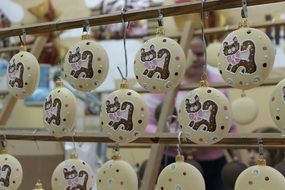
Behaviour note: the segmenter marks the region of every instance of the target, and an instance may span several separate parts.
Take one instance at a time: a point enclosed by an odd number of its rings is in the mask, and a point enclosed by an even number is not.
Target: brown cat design
[[[15,61],[15,59],[13,59],[13,63],[10,63],[8,67],[8,84],[12,87],[16,86],[18,88],[23,88],[24,84],[23,77],[24,71],[24,67],[23,63],[20,62],[16,64]]]
[[[61,120],[60,113],[62,104],[60,99],[58,98],[54,98],[56,99],[52,100],[51,94],[45,102],[45,117],[46,115],[45,121],[49,124],[51,124],[52,121],[54,121],[53,124],[56,125],[60,125]]]
[[[117,130],[119,126],[121,129],[127,131],[131,131],[133,128],[133,122],[132,120],[134,109],[133,103],[126,101],[122,103],[119,102],[118,97],[114,97],[114,103],[110,104],[112,103],[108,100],[106,102],[106,111],[111,121],[107,124],[115,130]]]
[[[87,78],[91,79],[94,75],[94,73],[92,65],[93,58],[93,54],[91,51],[87,50],[83,51],[83,53],[81,53],[80,47],[77,47],[75,53],[72,53],[70,50],[68,60],[71,65],[71,67],[72,69],[70,74],[75,78],[78,78],[81,73],[83,73],[82,76],[82,78]]]
[[[9,165],[6,164],[1,167],[0,165],[0,190],[1,188],[2,187],[9,187],[10,185],[10,177],[12,169],[11,168]]]
[[[240,67],[242,68],[241,73],[244,74],[251,74],[257,71],[257,66],[255,62],[255,45],[253,41],[249,40],[244,41],[241,45],[237,38],[236,35],[231,43],[227,42],[223,42],[223,53],[227,58],[228,65],[227,70],[228,71],[232,73],[236,73],[237,69]]]
[[[189,125],[192,128],[197,131],[201,126],[204,126],[203,130],[206,131],[210,132],[214,132],[215,131],[217,126],[216,123],[216,115],[218,110],[218,106],[217,105],[214,101],[210,100],[205,101],[202,106],[198,95],[197,94],[194,98],[194,102],[193,100],[192,102],[188,99],[185,100],[187,113],[189,113],[189,118],[191,121]]]
[[[71,170],[68,170],[68,168],[64,168],[63,171],[64,178],[67,180],[68,184],[67,188],[64,190],[87,190],[88,173],[86,171],[82,170],[78,172],[75,166],[73,165],[71,168]]]
[[[156,53],[154,44],[153,46],[152,44],[150,47],[150,50],[146,52],[144,48],[141,49],[141,61],[143,62],[145,69],[143,73],[143,75],[147,76],[148,78],[152,78],[155,73],[159,73],[158,77],[156,78],[164,80],[168,79],[170,74],[169,67],[169,66],[171,55],[169,51],[169,50],[164,48],[159,50],[158,53]]]

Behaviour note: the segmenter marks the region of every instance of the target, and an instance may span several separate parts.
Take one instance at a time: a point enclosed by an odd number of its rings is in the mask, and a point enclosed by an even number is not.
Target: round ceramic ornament
[[[260,30],[252,28],[247,27],[243,27],[230,33],[224,40],[221,47],[218,57],[218,66],[220,73],[227,84],[233,87],[245,90],[253,88],[260,85],[268,76],[272,69],[274,63],[275,55],[275,49],[271,41],[265,33]]]
[[[184,157],[180,155],[176,156],[176,162],[169,165],[162,170],[158,178],[157,186],[159,190],[177,190],[190,189],[201,190],[205,190],[205,183],[202,174],[199,172],[200,171],[190,164],[184,162]]]
[[[67,89],[68,88],[63,87],[63,85],[62,81],[57,81],[56,84],[56,88],[53,90],[51,92],[46,98],[43,107],[43,112],[44,126],[53,136],[57,137],[61,137],[65,135],[70,135],[74,128],[76,115],[77,106],[76,99],[72,92]]]
[[[88,190],[93,188],[95,184],[95,179],[94,174],[90,166],[85,162],[79,159],[78,159],[77,155],[73,153],[70,159],[64,161],[59,164],[54,171],[52,177],[52,189],[55,190],[62,190],[81,189]]]
[[[134,170],[130,164],[123,160],[121,160],[119,155],[114,155],[111,160],[108,161],[104,164],[101,167],[98,171],[96,184],[97,186],[97,190],[137,190],[138,188],[138,180],[136,172]]]
[[[158,36],[146,41],[140,48],[136,55],[134,64],[134,71],[137,80],[140,85],[147,90],[151,92],[157,93],[161,93],[166,92],[170,89],[175,88],[180,82],[184,75],[187,64],[185,55],[183,50],[181,46],[175,41],[171,39],[164,36]]]
[[[223,93],[213,88],[207,86],[207,81],[201,81],[201,87],[198,88],[189,92],[183,100],[180,105],[178,116],[178,120],[182,129],[183,133],[189,139],[194,142],[198,144],[212,144],[217,142],[224,138],[228,133],[230,129],[231,125],[231,114],[229,101]]]
[[[9,63],[7,70],[7,77],[8,89],[11,94],[15,97],[21,99],[23,99],[31,95],[37,87],[39,82],[40,73],[40,69],[39,64],[37,60],[34,55],[26,51],[25,52],[25,48],[22,48],[19,53],[18,53],[12,57]]]
[[[1,171],[0,182],[0,189],[3,190],[14,190],[19,189],[19,187],[21,184],[23,176],[23,172],[22,167],[19,161],[13,156],[9,154],[4,150],[1,150],[0,157],[0,167]]]
[[[235,184],[235,190],[244,190],[248,189],[253,190],[260,190],[262,189],[267,190],[271,189],[278,190],[284,190],[285,184],[285,179],[283,175],[275,169],[266,165],[264,160],[260,160],[258,164],[259,165],[252,166],[243,171],[239,176]]]
[[[83,35],[82,40],[71,47],[65,57],[64,70],[66,80],[76,89],[82,91],[90,91],[96,89],[99,85],[103,83],[107,75],[109,67],[109,61],[108,56],[104,48],[98,43],[94,41],[89,39],[88,35]]]
[[[258,114],[258,106],[254,100],[244,95],[241,95],[243,96],[237,99],[232,102],[232,115],[234,120],[238,123],[244,125],[252,123],[256,118]],[[246,110],[247,111],[242,111],[242,110]]]
[[[281,132],[285,133],[285,117],[283,117],[285,110],[285,79],[283,79],[276,85],[272,92],[269,104],[270,104],[270,110],[271,116],[275,124],[280,128]]]
[[[218,57],[219,52],[222,45],[221,43],[216,41],[216,42],[211,43],[207,48],[206,50],[207,52],[207,64],[208,64],[214,67],[217,67],[218,63],[217,57]]]
[[[148,118],[147,105],[142,96],[136,92],[132,90],[128,89],[127,84],[121,84],[121,88],[108,95],[106,99],[102,105],[100,117],[102,126],[105,133],[113,140],[120,143],[125,143],[133,141],[138,138],[145,129],[148,123]]]

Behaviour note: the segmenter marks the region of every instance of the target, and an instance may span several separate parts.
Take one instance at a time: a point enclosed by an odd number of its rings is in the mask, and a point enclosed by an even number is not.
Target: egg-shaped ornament
[[[225,137],[228,133],[230,129],[232,119],[231,115],[230,104],[226,96],[221,92],[213,88],[207,86],[207,81],[201,81],[201,86],[189,92],[186,96],[181,102],[178,114],[178,120],[184,135],[189,139],[195,143],[200,144],[213,144],[219,141]]]
[[[218,63],[218,56],[220,49],[222,45],[222,43],[216,41],[210,44],[209,45],[206,50],[207,52],[207,64],[208,64],[213,67],[217,67]]]
[[[178,155],[177,157],[176,155],[176,162],[169,165],[162,170],[158,178],[157,186],[159,190],[163,189],[164,190],[182,190],[187,189],[204,190],[206,189],[204,179],[202,175],[197,168],[188,163],[184,162],[184,158],[182,155]]]
[[[138,188],[138,180],[137,175],[135,171],[129,163],[123,160],[121,160],[120,156],[117,154],[112,157],[112,159],[108,161],[104,164],[101,167],[98,171],[96,183],[97,187],[97,190],[137,190]]]
[[[107,96],[101,107],[101,115],[100,113],[101,124],[105,133],[109,136],[109,138],[119,143],[125,143],[133,141],[139,137],[145,130],[148,123],[148,110],[147,105],[142,96],[135,91],[128,88],[128,84],[124,83],[120,85],[120,89],[115,91]]]
[[[61,81],[57,81],[56,84],[56,88],[50,92],[51,93],[47,96],[43,105],[43,112],[44,126],[52,135],[56,137],[60,137],[68,135],[71,135],[71,133],[74,129],[76,116],[77,104],[76,99],[72,92],[63,86],[63,82]]]
[[[180,82],[184,75],[187,64],[186,61],[186,57],[182,48],[175,40],[165,37],[163,33],[158,33],[156,37],[148,40],[140,47],[135,57],[134,68],[134,72],[136,76],[137,81],[142,87],[151,92],[158,93],[163,93],[178,86]]]
[[[27,52],[25,47],[22,47],[19,53],[15,54],[11,59],[8,66],[7,71],[7,77],[8,89],[11,94],[15,97],[20,99],[24,99],[32,94],[37,87],[39,82],[40,73],[40,69],[39,64],[35,56],[31,53]]]
[[[22,182],[23,176],[23,170],[21,165],[19,161],[13,156],[7,153],[6,150],[1,150],[0,155],[0,166],[1,170],[0,183],[0,189],[3,190],[18,190]]]
[[[275,57],[275,49],[271,41],[267,35],[261,30],[247,27],[242,27],[227,35],[222,44],[218,57],[218,66],[220,73],[227,84],[233,87],[245,90],[253,88],[259,86],[268,76],[272,69],[274,63]]]
[[[237,99],[232,102],[232,115],[234,120],[238,123],[244,125],[252,123],[256,118],[258,114],[258,106],[256,102],[251,98],[246,96],[243,93],[242,97],[241,97]],[[242,111],[242,110],[246,110],[247,111]]]
[[[92,189],[95,185],[95,179],[94,174],[90,166],[85,162],[79,159],[75,153],[72,153],[71,158],[60,163],[56,168],[53,173],[52,178],[52,189],[55,190],[67,190],[78,189],[87,190]]]
[[[68,51],[65,57],[64,70],[66,80],[76,89],[82,91],[90,91],[95,89],[102,84],[106,77],[109,69],[109,59],[106,51],[101,44],[95,41],[89,39],[88,34],[84,34],[81,41],[73,45]]]
[[[259,162],[257,165],[249,167],[240,174],[235,184],[235,190],[248,190],[246,189],[255,190],[262,190],[260,189],[269,190],[273,189],[276,190],[284,190],[285,184],[285,178],[282,174],[272,167],[266,166],[265,161],[266,160],[259,160]]]
[[[280,81],[274,88],[271,95],[269,104],[270,108],[270,113],[273,120],[275,124],[279,127],[281,132],[284,133],[285,133],[285,119],[284,115],[285,109],[285,79],[284,79]]]

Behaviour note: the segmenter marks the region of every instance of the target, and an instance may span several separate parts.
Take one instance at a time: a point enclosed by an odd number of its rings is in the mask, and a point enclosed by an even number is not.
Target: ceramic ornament
[[[15,190],[19,189],[20,184],[21,185],[23,177],[23,172],[22,167],[19,161],[13,156],[9,154],[4,150],[3,149],[0,153],[0,170],[1,168],[0,177],[0,189],[3,190]]]
[[[222,43],[215,41],[217,42],[214,42],[209,45],[206,50],[207,52],[207,64],[208,64],[214,67],[217,67],[218,63],[218,56],[221,46],[222,48]]]
[[[63,83],[61,81],[57,81],[56,84],[56,88],[53,90],[51,92],[46,98],[43,107],[43,112],[44,126],[53,136],[57,137],[61,137],[66,135],[70,135],[74,128],[76,115],[77,105],[75,96],[67,88],[63,87]]]
[[[110,160],[104,164],[102,166],[98,171],[96,184],[97,186],[97,190],[137,190],[138,188],[138,179],[136,173],[130,164],[125,161],[120,159],[121,158],[117,155]]]
[[[169,165],[163,169],[158,178],[157,187],[158,190],[182,190],[186,189],[205,190],[205,183],[202,174],[199,172],[200,171],[190,164],[184,162],[184,157],[180,155],[179,154],[176,158],[176,162]]]
[[[283,79],[277,84],[273,90],[271,95],[269,104],[270,108],[270,113],[272,118],[274,122],[280,129],[280,131],[284,133],[285,131],[285,119],[284,115],[285,109],[285,79]]]
[[[235,190],[248,190],[246,189],[255,190],[263,190],[261,189],[268,190],[284,190],[285,184],[285,179],[283,175],[275,169],[266,165],[264,160],[262,160],[263,164],[259,163],[258,165],[252,166],[243,171],[239,176],[235,184]]]
[[[94,174],[90,166],[85,162],[79,159],[78,159],[77,155],[73,153],[70,159],[64,161],[59,164],[54,171],[52,177],[52,189],[55,190],[72,190],[74,189],[91,190],[95,184],[95,179]]]
[[[237,99],[232,102],[232,115],[234,120],[238,123],[244,125],[252,123],[256,118],[258,114],[258,106],[256,102],[253,99],[246,96],[243,96]],[[246,110],[247,111],[242,111],[242,110]]]
[[[252,28],[247,27],[243,27],[230,33],[224,40],[221,47],[218,57],[218,66],[220,73],[227,84],[233,87],[245,90],[253,88],[259,86],[268,76],[272,69],[274,63],[275,55],[275,49],[271,41],[265,33],[260,30]]]
[[[126,84],[121,84],[121,88],[108,95],[101,108],[101,115],[100,113],[101,124],[105,133],[109,136],[109,138],[117,142],[121,143],[125,143],[133,141],[138,138],[145,129],[148,123],[148,110],[147,105],[142,96],[136,92],[132,90],[128,89]]]
[[[161,93],[166,92],[170,89],[175,88],[180,82],[184,75],[187,64],[185,55],[183,50],[181,46],[175,41],[171,39],[164,36],[158,36],[145,42],[140,48],[136,55],[134,64],[134,71],[137,80],[140,85],[147,90],[151,92],[157,93]]]
[[[178,116],[178,120],[182,129],[183,133],[189,139],[195,143],[200,144],[212,144],[217,142],[224,138],[228,133],[230,129],[231,125],[231,113],[229,101],[223,93],[213,88],[207,86],[206,81],[201,81],[201,87],[198,88],[189,92],[183,100],[180,105]]]
[[[108,56],[104,48],[99,43],[89,39],[87,35],[84,35],[82,40],[71,47],[68,51],[65,58],[64,69],[65,77],[68,82],[76,89],[82,91],[90,91],[95,89],[102,84],[106,77],[108,72],[109,66],[109,61]]]
[[[10,61],[7,70],[7,75],[8,89],[11,94],[15,97],[20,99],[24,99],[32,94],[37,87],[39,82],[40,73],[40,69],[39,64],[37,60],[34,55],[26,51],[25,52],[25,48],[22,48],[20,52],[13,56]]]

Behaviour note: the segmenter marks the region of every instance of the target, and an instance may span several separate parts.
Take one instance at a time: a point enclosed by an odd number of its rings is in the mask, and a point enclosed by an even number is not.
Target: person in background
[[[265,159],[268,166],[272,166],[273,167],[277,164],[281,162],[285,159],[285,154],[283,149],[264,149],[264,151],[263,155]],[[256,165],[259,158],[259,153],[257,149],[251,149],[249,150],[248,151],[248,157],[247,164],[250,166]],[[280,133],[280,131],[276,128],[270,127],[267,127],[263,128],[259,128],[253,131],[255,133]]]
[[[223,149],[203,149],[191,150],[183,149],[183,153],[185,153],[186,158],[191,154],[196,161],[202,166],[204,179],[206,184],[206,190],[226,190],[221,179],[221,171],[223,167],[227,162]],[[192,64],[188,66],[181,84],[198,83],[201,79],[203,72],[203,65],[205,64],[204,55],[203,41],[199,38],[195,36],[190,43],[190,48],[193,55]],[[147,103],[148,103],[150,119],[149,123],[146,129],[146,132],[151,133],[155,133],[157,129],[157,121],[159,111],[155,109],[162,104],[165,98],[165,94],[146,94],[145,97]],[[171,163],[175,162],[175,157],[177,153],[176,148],[169,148],[166,150],[162,160],[162,166],[165,166]],[[220,76],[214,73],[207,69],[208,82],[221,82],[222,80]],[[179,91],[176,97],[175,106],[177,111],[181,102],[188,92],[186,91]],[[221,91],[227,96],[227,91],[223,90]],[[155,117],[155,111],[157,116]],[[233,126],[232,129],[236,129]],[[172,124],[176,122],[172,122]]]

